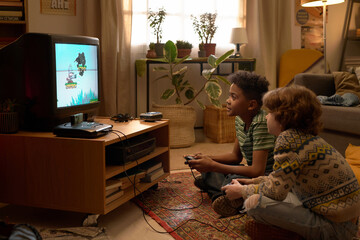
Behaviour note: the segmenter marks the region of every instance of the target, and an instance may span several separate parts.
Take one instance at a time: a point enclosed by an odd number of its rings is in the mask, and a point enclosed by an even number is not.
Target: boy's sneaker
[[[234,200],[230,200],[224,195],[222,195],[214,200],[212,204],[212,208],[213,208],[215,212],[224,217],[227,217],[237,215],[242,208],[244,202],[243,198],[238,199]]]
[[[201,175],[197,176],[196,176],[194,181],[194,185],[201,190],[204,191],[206,190],[206,185],[203,180]]]
[[[287,239],[296,240],[302,240],[303,238],[299,235],[297,233],[293,232],[277,227],[257,222],[252,219],[245,222],[245,231],[252,240],[261,240],[265,239],[272,240],[270,239],[283,240],[289,240]]]

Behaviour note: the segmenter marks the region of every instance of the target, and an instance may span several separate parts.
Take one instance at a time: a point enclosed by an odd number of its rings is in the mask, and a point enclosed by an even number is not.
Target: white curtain
[[[256,58],[256,73],[266,76],[266,77],[270,83],[270,88],[276,88],[277,84],[278,67],[281,55],[287,50],[291,48],[291,37],[292,33],[291,28],[291,17],[292,3],[288,0],[252,0],[247,2],[246,17],[246,26],[248,30],[248,38],[249,42],[245,48],[246,56],[251,56]]]
[[[131,60],[130,48],[131,40],[131,12],[132,0],[87,0],[84,4],[85,35],[94,36],[100,38],[101,66],[101,105],[100,114],[103,116],[112,116],[119,113],[133,113],[135,96],[134,91],[131,91],[131,71],[133,71]]]

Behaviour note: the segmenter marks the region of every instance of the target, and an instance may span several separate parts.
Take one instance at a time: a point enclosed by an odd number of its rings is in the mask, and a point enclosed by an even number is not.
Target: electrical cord
[[[223,232],[227,230],[230,225],[231,221],[242,218],[244,214],[236,218],[230,219],[226,227],[222,224],[225,228],[224,229],[220,229],[213,225],[205,222],[203,222],[194,218],[189,219],[182,223],[172,230],[170,231],[159,231],[154,228],[149,222],[146,217],[145,214],[149,215],[150,211],[154,211],[154,208],[153,210],[147,207],[145,203],[147,201],[143,195],[143,192],[138,189],[135,182],[136,176],[136,172],[134,178],[134,183],[131,179],[126,170],[124,172],[130,182],[134,188],[134,196],[136,197],[140,195],[140,196],[144,204],[144,206],[148,209],[142,208],[143,217],[145,221],[151,229],[158,233],[165,234],[173,233],[174,232],[181,228],[186,224],[189,222],[194,221],[199,223],[213,228],[220,232]],[[201,206],[203,202],[204,198],[203,197],[203,193],[202,191],[200,192],[201,198],[201,202],[196,206],[185,208],[176,209],[172,208],[169,208],[162,206],[159,207],[170,211],[179,211],[195,209]],[[126,144],[129,144],[127,136],[122,132],[118,130],[111,130],[110,132],[118,136],[122,143],[123,142],[120,135],[118,133],[122,134],[124,136]],[[193,169],[190,169],[192,175],[195,180],[196,178],[194,174]],[[137,160],[136,161],[136,167],[138,168],[139,164]],[[138,191],[139,195],[136,195],[136,191]],[[158,209],[157,207],[155,210]],[[171,189],[174,191],[172,188]]]

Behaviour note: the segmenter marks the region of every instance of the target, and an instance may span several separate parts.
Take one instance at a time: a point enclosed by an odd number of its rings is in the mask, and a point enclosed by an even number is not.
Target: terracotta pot
[[[191,49],[178,49],[178,58],[182,58],[186,56],[191,54]]]
[[[155,50],[148,50],[146,57],[147,58],[156,58],[157,56]]]
[[[210,56],[211,54],[214,55],[215,55],[216,44],[212,44],[210,43],[208,44],[204,44],[204,48],[206,52],[206,57]]]

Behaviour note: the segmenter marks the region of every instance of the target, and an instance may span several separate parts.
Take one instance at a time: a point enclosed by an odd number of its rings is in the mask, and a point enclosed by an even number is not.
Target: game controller
[[[194,160],[195,160],[195,158],[189,155],[185,156],[184,155],[185,160],[185,164],[189,164],[189,162],[187,161]]]

